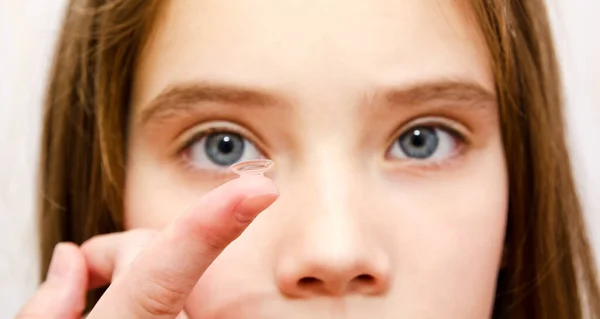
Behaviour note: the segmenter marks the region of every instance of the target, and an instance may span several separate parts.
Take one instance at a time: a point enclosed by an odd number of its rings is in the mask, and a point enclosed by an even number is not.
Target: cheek
[[[398,287],[411,287],[406,292],[408,298],[413,295],[424,297],[412,299],[417,303],[424,302],[417,308],[428,309],[433,299],[443,309],[465,310],[470,309],[484,317],[493,303],[496,279],[504,242],[508,197],[506,172],[501,152],[488,152],[488,154],[469,161],[453,172],[441,172],[433,176],[411,179],[384,186],[387,190],[379,201],[390,204],[378,208],[383,214],[387,226],[388,241],[394,244],[393,251],[399,277]],[[455,298],[458,290],[462,298]]]

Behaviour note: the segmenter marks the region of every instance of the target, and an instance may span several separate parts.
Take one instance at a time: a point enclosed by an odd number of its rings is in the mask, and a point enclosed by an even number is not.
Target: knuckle
[[[214,252],[219,251],[225,248],[229,241],[227,237],[229,237],[219,232],[212,231],[206,230],[208,231],[201,232],[197,234],[197,239],[201,242],[207,247],[210,252]]]
[[[142,293],[139,304],[143,312],[153,316],[176,316],[183,308],[186,297],[185,291],[179,287],[174,281],[170,279],[171,277],[164,273],[157,272],[146,281],[142,287]]]

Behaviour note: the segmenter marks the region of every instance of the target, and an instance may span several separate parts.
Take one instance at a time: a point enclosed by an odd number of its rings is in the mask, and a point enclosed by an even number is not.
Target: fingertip
[[[231,193],[241,193],[245,195],[245,197],[251,197],[256,195],[265,194],[279,194],[279,190],[273,180],[263,176],[248,176],[246,177],[241,177],[231,181],[221,186],[219,190],[215,190],[218,192],[224,189]]]
[[[81,276],[85,277],[86,271],[87,269],[84,255],[79,246],[73,243],[67,242],[60,244],[63,245],[65,252],[69,255],[69,259],[72,263],[72,270],[77,274]]]
[[[71,289],[70,294],[73,299],[74,309],[78,312],[85,310],[86,301],[86,297],[88,289],[88,267],[80,247],[73,243],[64,243],[64,249],[70,257],[69,259],[72,264],[71,268],[72,273],[69,278]]]
[[[80,247],[73,243],[69,242],[62,242],[56,245],[48,275],[47,281],[59,281],[64,287],[68,287],[70,296],[76,299],[80,299],[84,298],[87,291],[88,279],[88,275],[86,262]]]
[[[85,261],[82,254],[79,249],[79,247],[72,243],[62,242],[56,245],[54,249],[47,276],[47,280],[55,280],[53,279],[68,280],[71,276],[76,276],[83,271],[85,271]]]
[[[248,223],[255,219],[258,215],[274,203],[274,202],[280,195],[276,193],[266,193],[261,195],[255,196],[251,196],[243,200],[234,210],[235,214],[235,218],[241,223]]]

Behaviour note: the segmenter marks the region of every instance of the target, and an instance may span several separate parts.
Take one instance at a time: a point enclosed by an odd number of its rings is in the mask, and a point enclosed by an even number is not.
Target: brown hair
[[[499,274],[494,318],[534,318],[551,319],[600,318],[600,297],[593,259],[586,234],[583,216],[573,179],[565,140],[560,79],[545,6],[543,0],[472,0],[472,6],[487,43],[493,61],[505,152],[509,170],[510,191],[505,264]],[[82,242],[95,235],[123,230],[123,197],[128,111],[132,79],[139,51],[143,48],[158,10],[158,0],[72,0],[68,9],[51,78],[45,111],[42,148],[40,220],[41,224],[41,254],[42,276],[46,274],[54,245],[60,241]],[[91,306],[98,296],[91,296]]]

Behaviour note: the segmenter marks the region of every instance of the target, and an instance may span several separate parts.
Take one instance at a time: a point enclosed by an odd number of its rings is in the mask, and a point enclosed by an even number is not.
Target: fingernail
[[[63,279],[68,272],[68,260],[67,255],[65,250],[66,248],[66,244],[60,243],[55,246],[49,268],[48,273],[48,279]]]
[[[249,197],[245,199],[236,207],[235,211],[235,215],[238,221],[244,223],[250,222],[255,219],[257,215],[267,208],[278,198],[279,194],[275,193],[268,193],[260,195]]]

